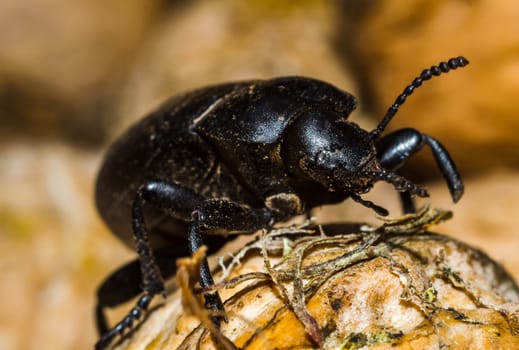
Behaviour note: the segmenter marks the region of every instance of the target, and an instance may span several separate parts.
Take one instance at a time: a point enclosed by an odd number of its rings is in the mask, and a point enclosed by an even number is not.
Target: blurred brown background
[[[175,92],[222,81],[293,74],[308,75],[328,81],[359,96],[360,106],[351,118],[365,127],[373,127],[402,88],[424,68],[455,55],[464,54],[472,63],[467,67],[426,83],[401,109],[390,128],[412,126],[441,140],[452,153],[466,181],[466,196],[454,207],[429,152],[425,150],[407,165],[408,176],[431,187],[431,205],[454,209],[454,218],[436,229],[484,249],[519,279],[519,217],[519,20],[519,5],[514,0],[435,0],[351,1],[201,0],[186,1],[146,0],[31,0],[25,1],[3,0],[0,4],[0,248],[0,348],[5,349],[90,349],[96,338],[93,321],[95,287],[108,272],[134,256],[107,231],[94,212],[92,194],[95,174],[108,143],[126,126]],[[376,220],[371,211],[347,202],[340,206],[317,211],[320,220]],[[399,214],[397,197],[392,189],[380,184],[369,197]]]

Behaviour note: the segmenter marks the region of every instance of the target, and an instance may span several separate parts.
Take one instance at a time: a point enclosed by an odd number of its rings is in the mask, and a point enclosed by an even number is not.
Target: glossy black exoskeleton
[[[110,148],[98,176],[95,196],[99,213],[111,230],[128,245],[135,246],[139,259],[125,266],[108,277],[98,290],[97,322],[102,337],[95,347],[102,348],[142,317],[154,295],[164,293],[163,277],[171,276],[175,271],[175,258],[191,254],[205,243],[214,252],[230,239],[230,235],[247,234],[310,211],[313,207],[340,202],[349,198],[386,216],[387,210],[361,197],[378,181],[388,182],[403,195],[406,211],[413,210],[411,195],[426,196],[428,192],[395,172],[405,161],[425,145],[430,147],[454,201],[458,201],[463,193],[463,183],[454,163],[445,148],[432,137],[410,128],[397,130],[381,138],[382,132],[409,95],[426,80],[469,63],[464,57],[456,57],[425,70],[399,95],[376,129],[367,132],[347,119],[356,106],[356,100],[352,95],[324,82],[304,77],[287,77],[231,83],[207,87],[174,97],[144,119],[133,126]],[[141,297],[126,318],[110,329],[105,319],[104,308],[118,305],[141,293]],[[207,293],[206,308],[220,312],[212,319],[216,324],[225,319],[223,305],[217,293]],[[201,286],[206,288],[214,283],[206,261],[201,268]]]

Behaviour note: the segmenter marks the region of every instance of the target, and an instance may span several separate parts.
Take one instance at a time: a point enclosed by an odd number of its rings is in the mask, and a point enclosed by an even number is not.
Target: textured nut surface
[[[137,331],[122,342],[120,349],[215,349],[214,339],[223,339],[241,349],[297,349],[301,348],[346,349],[368,348],[414,349],[440,348],[445,345],[456,349],[519,348],[519,288],[502,268],[481,252],[446,236],[423,231],[430,224],[442,219],[446,212],[424,211],[420,215],[398,219],[373,230],[353,225],[331,225],[323,227],[324,234],[293,229],[273,231],[257,242],[223,280],[219,286],[229,320],[211,337],[206,329],[200,326],[200,319],[208,320],[208,316],[189,307],[182,309],[179,292],[172,295],[164,306],[157,308]],[[188,300],[202,305],[199,298],[187,295]],[[220,349],[233,348],[223,341],[218,343]],[[288,243],[291,248],[280,254],[276,254]]]

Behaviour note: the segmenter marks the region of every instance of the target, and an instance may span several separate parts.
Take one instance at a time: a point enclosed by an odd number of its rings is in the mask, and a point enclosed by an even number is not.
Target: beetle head
[[[369,190],[372,185],[372,181],[368,174],[382,170],[376,158],[376,150],[373,141],[370,137],[368,132],[362,129],[357,125],[342,118],[332,111],[314,109],[303,112],[288,129],[284,137],[282,156],[291,173],[311,179],[332,192],[337,191],[363,193]]]
[[[319,183],[330,192],[342,192],[349,195],[356,201],[375,210],[380,214],[387,215],[387,211],[368,201],[363,200],[360,195],[369,191],[378,180],[390,183],[399,191],[405,191],[422,196],[427,196],[427,192],[423,188],[396,174],[383,168],[376,157],[376,149],[372,138],[369,132],[339,116],[335,112],[326,110],[308,110],[301,114],[287,129],[284,135],[281,155],[291,174],[297,177]]]
[[[405,191],[422,197],[429,196],[424,188],[417,185],[391,171],[382,168],[376,156],[376,150],[374,144],[379,138],[400,107],[412,93],[426,81],[433,77],[467,65],[468,61],[463,56],[453,58],[424,70],[413,80],[396,99],[376,128],[370,132],[365,131],[355,124],[346,120],[347,116],[341,116],[337,110],[318,107],[304,110],[289,127],[284,131],[281,155],[291,174],[299,178],[310,179],[320,184],[331,192],[343,192],[359,203],[371,208],[383,215],[387,215],[387,210],[361,198],[360,195],[370,190],[374,182],[383,181],[392,184],[397,191]]]

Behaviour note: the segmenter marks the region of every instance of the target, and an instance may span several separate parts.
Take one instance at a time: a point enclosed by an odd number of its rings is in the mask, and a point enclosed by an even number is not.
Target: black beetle
[[[154,295],[164,293],[163,278],[174,274],[176,257],[189,255],[205,243],[213,253],[235,234],[247,234],[310,211],[313,207],[340,202],[349,198],[386,216],[387,210],[360,197],[378,181],[390,182],[403,195],[404,211],[413,211],[411,195],[426,196],[428,192],[395,172],[405,161],[425,145],[430,147],[451,194],[453,201],[457,202],[463,194],[463,183],[454,163],[445,148],[432,137],[410,128],[400,129],[380,138],[386,126],[409,95],[427,79],[469,64],[464,57],[456,57],[425,70],[400,94],[374,131],[366,131],[346,119],[356,106],[356,100],[352,95],[322,81],[303,77],[283,77],[274,79],[237,82],[207,87],[173,97],[150,115],[130,128],[108,151],[97,180],[95,197],[99,213],[112,231],[129,246],[135,245],[139,258],[116,271],[103,282],[98,291],[97,322],[101,337],[95,348],[103,348],[142,317]],[[141,293],[141,297],[126,318],[109,330],[104,314],[104,308],[118,305]],[[206,308],[220,312],[212,320],[217,324],[225,317],[223,305],[217,293],[207,293]],[[206,261],[201,268],[201,286],[206,288],[214,283]]]

